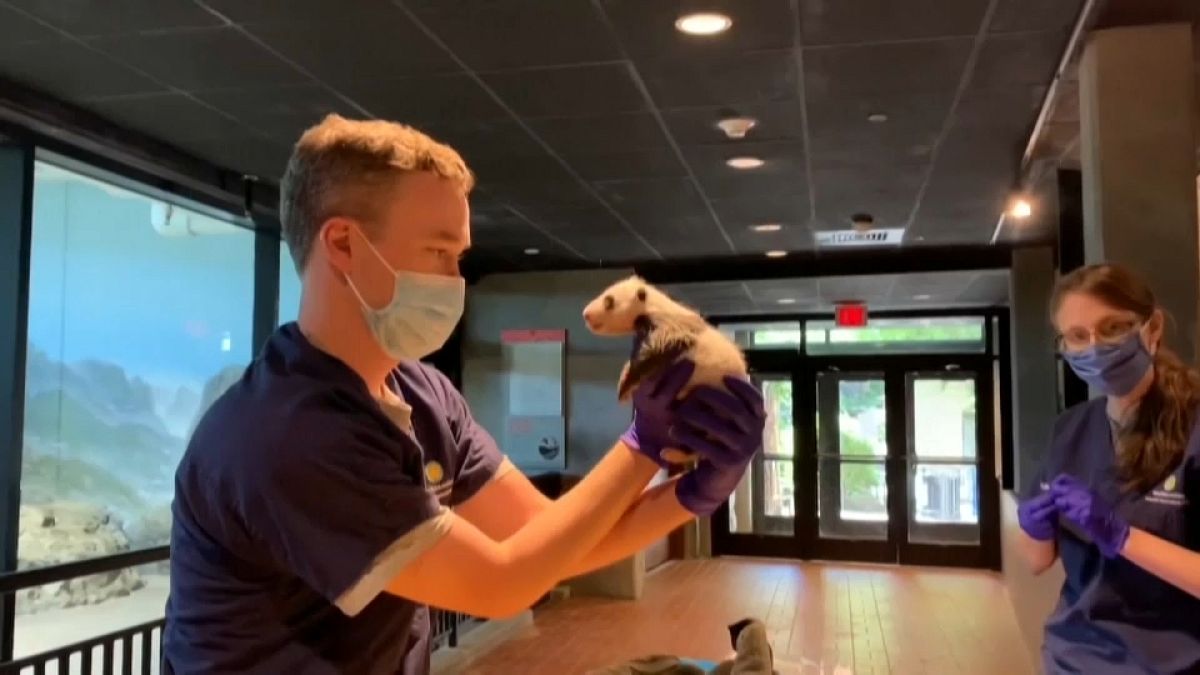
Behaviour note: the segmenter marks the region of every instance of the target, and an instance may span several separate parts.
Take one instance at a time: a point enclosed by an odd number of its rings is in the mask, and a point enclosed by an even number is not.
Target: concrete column
[[[1024,488],[1036,470],[1045,452],[1057,412],[1057,367],[1054,350],[1054,331],[1049,320],[1049,297],[1055,281],[1055,264],[1053,252],[1048,246],[1014,249],[1010,278],[1010,311],[1012,386],[1012,424],[1015,478],[1014,485],[1018,491]]]
[[[1010,279],[1010,340],[1012,379],[1012,425],[1015,478],[1015,487],[1021,491],[1030,482],[1046,452],[1057,411],[1057,366],[1054,351],[1054,332],[1049,319],[1049,298],[1056,276],[1055,259],[1050,247],[1014,249]],[[1056,600],[1063,578],[1060,565],[1037,577],[1028,573],[1017,549],[1020,530],[1016,518],[1016,501],[1011,493],[1001,494],[1001,544],[1003,573],[1012,603],[1032,664],[1039,664],[1044,622]]]
[[[1179,329],[1168,338],[1187,362],[1195,358],[1198,298],[1200,294],[1200,250],[1197,243],[1196,97],[1191,25],[1183,23],[1105,29],[1091,33],[1080,64],[1080,107],[1086,261],[1118,262],[1129,266],[1150,284]]]

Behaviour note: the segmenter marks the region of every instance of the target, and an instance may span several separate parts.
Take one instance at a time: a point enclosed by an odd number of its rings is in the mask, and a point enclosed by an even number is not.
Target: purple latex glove
[[[671,464],[659,456],[666,447],[679,447],[679,443],[673,440],[671,432],[677,421],[675,412],[681,402],[676,401],[679,392],[692,376],[696,365],[690,359],[684,359],[673,364],[658,374],[641,382],[635,390],[632,399],[634,418],[628,430],[620,437],[621,441],[663,468],[668,468]]]
[[[1065,474],[1061,474],[1051,483],[1051,491],[1054,495],[1056,505],[1063,517],[1077,526],[1089,536],[1106,558],[1114,558],[1119,555],[1129,537],[1130,526],[1116,511],[1114,507],[1106,502],[1100,495],[1073,477]]]
[[[709,387],[698,387],[688,394],[677,410],[677,426],[673,435],[679,446],[700,455],[704,460],[676,482],[676,495],[681,505],[696,516],[707,516],[716,511],[735,489],[751,460],[761,447],[766,419],[763,397],[757,386],[739,378],[728,377],[723,380],[728,392]]]
[[[1057,534],[1057,522],[1058,510],[1055,500],[1055,493],[1050,490],[1046,490],[1036,496],[1021,502],[1018,507],[1018,521],[1022,530],[1033,539],[1040,541],[1048,541],[1054,539]]]

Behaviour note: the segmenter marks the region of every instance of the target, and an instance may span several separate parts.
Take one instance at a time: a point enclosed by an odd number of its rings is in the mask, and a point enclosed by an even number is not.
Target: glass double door
[[[785,369],[778,364],[755,364],[753,375],[765,398],[769,418],[762,448],[726,507],[712,519],[714,553],[919,564],[995,567],[998,541],[997,484],[994,471],[992,367],[988,359],[904,356],[876,358],[810,359],[800,367]]]

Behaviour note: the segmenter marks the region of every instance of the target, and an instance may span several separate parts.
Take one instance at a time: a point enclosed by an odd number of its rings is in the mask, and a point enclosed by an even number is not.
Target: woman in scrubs
[[[1095,390],[1105,395],[1068,409],[1056,422],[1049,451],[1039,472],[1024,491],[1018,511],[1022,552],[1033,570],[1040,573],[1061,558],[1066,576],[1058,604],[1046,622],[1042,662],[1046,673],[1127,674],[1176,674],[1200,672],[1200,378],[1163,344],[1164,315],[1150,289],[1128,271],[1116,265],[1093,265],[1063,277],[1054,291],[1051,310],[1063,360]]]

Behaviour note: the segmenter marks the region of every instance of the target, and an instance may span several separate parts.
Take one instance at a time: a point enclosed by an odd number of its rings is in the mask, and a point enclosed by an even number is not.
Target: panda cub
[[[695,363],[695,372],[680,392],[681,396],[698,385],[709,385],[724,390],[723,377],[732,375],[749,380],[746,361],[741,349],[731,340],[704,320],[697,311],[677,302],[636,275],[612,284],[585,307],[582,317],[593,334],[611,336],[634,335],[632,357],[623,368],[618,385],[618,400],[627,402],[639,383],[678,360],[687,356]],[[692,457],[677,450],[667,449],[662,453],[664,459],[676,463],[688,462]]]

